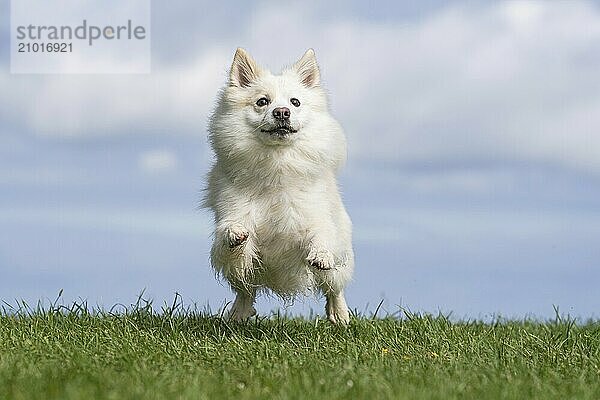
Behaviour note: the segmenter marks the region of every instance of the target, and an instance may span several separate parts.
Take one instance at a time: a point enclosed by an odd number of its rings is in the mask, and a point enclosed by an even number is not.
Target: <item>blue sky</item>
[[[374,309],[382,298],[389,313],[401,305],[416,311],[451,311],[455,316],[475,318],[493,315],[550,317],[556,304],[563,311],[584,318],[597,316],[600,252],[600,10],[594,2],[560,2],[396,3],[367,8],[360,2],[329,5],[302,2],[276,8],[268,3],[210,3],[178,1],[152,3],[152,73],[147,75],[10,75],[7,46],[0,47],[0,298],[7,301],[54,298],[61,288],[66,301],[82,298],[93,304],[131,303],[142,289],[159,304],[180,292],[187,303],[210,304],[214,310],[233,298],[226,287],[214,279],[208,264],[212,216],[197,207],[211,156],[206,139],[206,122],[236,47],[246,47],[260,63],[275,70],[294,61],[309,47],[315,48],[333,111],[347,132],[350,158],[341,178],[344,199],[355,225],[356,276],[348,292],[349,305],[361,311]],[[8,1],[1,0],[0,40],[8,44]],[[306,299],[286,309],[291,312],[322,311],[319,301]],[[276,299],[260,299],[259,308],[263,313],[282,306]]]

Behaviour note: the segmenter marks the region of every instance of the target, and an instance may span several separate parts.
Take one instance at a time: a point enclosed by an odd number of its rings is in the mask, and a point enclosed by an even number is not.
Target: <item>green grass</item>
[[[577,324],[568,319],[545,322],[526,321],[470,322],[451,322],[443,316],[402,314],[402,318],[355,318],[346,329],[333,326],[321,319],[306,320],[280,317],[258,318],[244,324],[227,323],[218,317],[175,306],[155,313],[149,305],[138,305],[118,313],[90,311],[84,306],[75,304],[68,308],[53,306],[46,310],[29,311],[9,309],[0,315],[0,399],[235,399],[258,398],[305,399],[470,399],[600,399],[600,323]]]

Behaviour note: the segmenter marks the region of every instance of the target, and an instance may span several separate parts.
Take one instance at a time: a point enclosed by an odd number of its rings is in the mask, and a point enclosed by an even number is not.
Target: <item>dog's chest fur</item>
[[[268,187],[260,185],[249,193],[248,200],[251,206],[258,251],[261,263],[261,279],[265,285],[279,293],[289,293],[303,291],[314,285],[314,275],[305,262],[307,255],[304,250],[311,233],[319,219],[327,218],[327,198],[323,195],[325,191],[325,182],[321,180],[297,182],[292,184],[280,184]]]

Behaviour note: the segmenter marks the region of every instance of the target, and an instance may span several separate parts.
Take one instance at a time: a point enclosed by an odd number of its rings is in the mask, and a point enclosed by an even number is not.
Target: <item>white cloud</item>
[[[300,6],[258,8],[239,33],[201,51],[194,60],[184,65],[173,64],[155,65],[150,76],[66,76],[20,77],[1,75],[0,105],[7,111],[4,117],[39,133],[69,135],[140,131],[203,133],[218,88],[222,84],[235,47],[243,44],[260,60],[275,67],[292,62],[306,47],[315,47],[322,66],[325,83],[332,95],[333,110],[347,130],[352,157],[369,160],[422,161],[479,159],[553,163],[600,174],[600,116],[597,112],[600,102],[600,12],[587,2],[493,2],[487,5],[449,7],[420,19],[393,24],[355,19],[331,20]],[[286,46],[273,45],[274,36]]]
[[[161,149],[146,151],[140,154],[138,161],[139,168],[144,172],[149,173],[162,173],[176,170],[178,162],[177,157],[172,151]]]
[[[0,113],[5,120],[41,135],[68,137],[72,136],[113,134],[117,133],[158,132],[172,135],[182,132],[203,132],[216,92],[224,80],[226,66],[229,62],[229,56],[225,57],[225,52],[217,49],[209,49],[190,63],[182,66],[156,66],[155,73],[147,75],[35,75],[23,76],[0,74],[0,86],[7,89],[0,92]]]
[[[343,54],[331,55],[335,51],[358,55],[357,59],[347,58],[351,65],[345,68],[338,64],[332,83],[337,89],[334,93],[353,91],[350,102],[336,94],[340,114],[348,117],[346,124],[361,156],[377,155],[396,160],[487,158],[504,158],[556,162],[599,171],[600,134],[600,119],[593,113],[600,101],[599,57],[593,58],[600,48],[600,16],[595,10],[580,3],[538,3],[537,18],[529,16],[528,29],[524,31],[514,20],[514,11],[506,14],[512,3],[501,3],[482,10],[449,10],[430,19],[406,28],[390,28],[370,31],[338,26],[339,33],[322,34],[331,40],[325,54],[343,60]],[[361,80],[365,82],[356,88],[348,82]],[[349,44],[344,47],[335,46],[343,40]]]

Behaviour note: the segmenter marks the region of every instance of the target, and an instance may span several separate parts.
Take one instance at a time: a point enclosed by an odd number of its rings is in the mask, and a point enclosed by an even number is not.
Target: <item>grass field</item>
[[[442,316],[422,316],[403,313],[401,318],[354,318],[348,328],[334,327],[322,319],[258,318],[244,324],[227,323],[218,317],[176,306],[154,312],[150,304],[136,305],[118,313],[87,310],[83,305],[52,307],[37,311],[9,308],[0,317],[0,399],[241,399],[260,398],[303,399],[516,399],[600,399],[600,323],[581,324],[559,319],[543,323],[534,321],[452,322]]]

